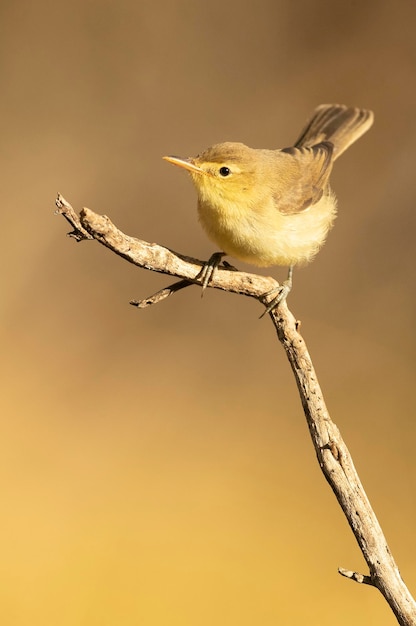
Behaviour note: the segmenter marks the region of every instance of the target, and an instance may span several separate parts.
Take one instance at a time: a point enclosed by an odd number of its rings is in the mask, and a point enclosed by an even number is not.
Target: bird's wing
[[[316,108],[311,118],[294,145],[298,147],[304,146],[309,147],[313,146],[321,142],[328,141],[334,145],[333,160],[337,159],[346,149],[372,126],[374,118],[372,111],[341,105],[327,105],[323,104]]]
[[[285,158],[285,162],[282,162],[282,176],[285,190],[284,194],[277,192],[275,196],[276,207],[281,213],[292,214],[304,211],[318,202],[321,198],[327,185],[332,166],[333,143],[327,142],[322,142],[311,147],[290,147],[279,151]],[[281,185],[276,186],[281,190]]]

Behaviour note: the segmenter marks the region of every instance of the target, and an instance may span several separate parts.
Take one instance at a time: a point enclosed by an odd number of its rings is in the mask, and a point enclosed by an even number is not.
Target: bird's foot
[[[293,265],[289,269],[287,279],[280,285],[276,288],[271,290],[263,295],[263,297],[269,297],[274,296],[271,302],[267,306],[265,310],[260,317],[260,319],[265,315],[271,312],[275,308],[282,302],[285,301],[292,288]]]
[[[202,283],[202,289],[201,298],[204,292],[208,285],[215,271],[220,264],[222,259],[227,254],[224,252],[215,252],[204,265],[199,273],[196,278]]]

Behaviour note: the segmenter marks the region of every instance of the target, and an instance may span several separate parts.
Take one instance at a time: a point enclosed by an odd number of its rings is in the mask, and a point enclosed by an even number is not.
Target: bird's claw
[[[221,252],[215,252],[204,265],[199,273],[196,278],[202,283],[202,289],[201,298],[204,292],[208,285],[215,271],[220,264],[222,259],[227,253]]]
[[[292,288],[292,284],[293,266],[290,266],[287,279],[280,285],[276,288],[264,294],[262,298],[272,296],[276,294],[272,300],[266,307],[265,311],[261,314],[260,319],[277,307],[281,302],[285,301]]]

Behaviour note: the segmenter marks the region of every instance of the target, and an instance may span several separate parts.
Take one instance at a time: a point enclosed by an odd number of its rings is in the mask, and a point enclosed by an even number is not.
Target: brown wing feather
[[[321,198],[327,185],[332,166],[333,145],[329,142],[323,142],[311,147],[291,147],[279,151],[293,161],[285,163],[285,170],[288,174],[285,184],[287,191],[284,196],[276,194],[275,199],[276,205],[279,211],[285,214],[294,214],[305,210],[318,202]]]
[[[296,148],[304,146],[309,147],[324,141],[329,141],[334,145],[333,160],[337,159],[348,147],[370,128],[373,122],[374,118],[372,111],[355,107],[349,107],[344,105],[330,104],[317,107],[295,144]]]

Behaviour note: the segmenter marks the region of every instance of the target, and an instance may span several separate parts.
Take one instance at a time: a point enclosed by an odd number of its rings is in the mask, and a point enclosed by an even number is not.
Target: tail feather
[[[295,147],[311,147],[324,141],[328,141],[332,143],[334,147],[333,156],[334,160],[340,156],[346,149],[370,128],[373,123],[374,117],[372,111],[343,105],[320,105],[316,110],[295,144]]]

